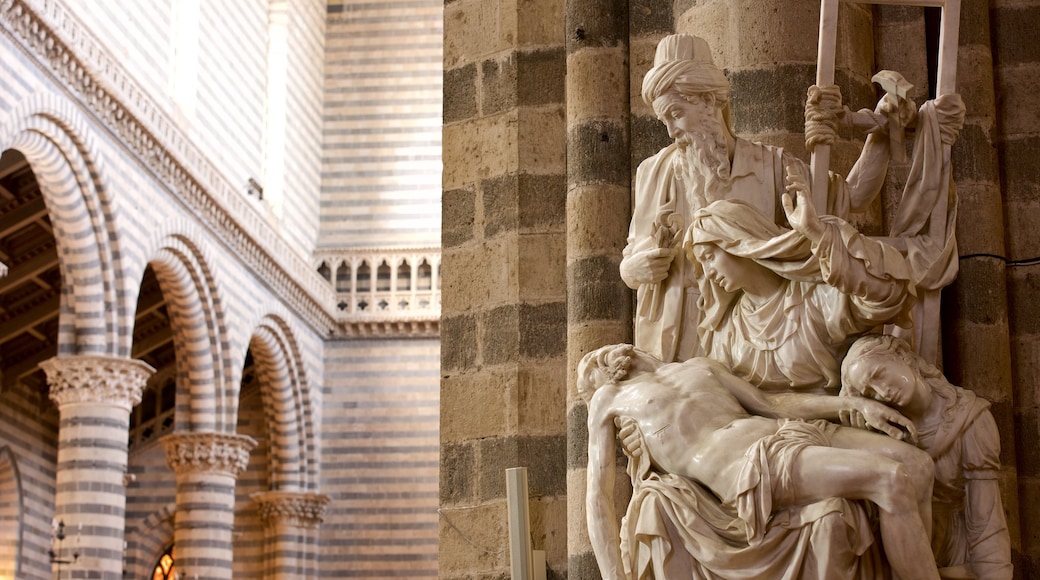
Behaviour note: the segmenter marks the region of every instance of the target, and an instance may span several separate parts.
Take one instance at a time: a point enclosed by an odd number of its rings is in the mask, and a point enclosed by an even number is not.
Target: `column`
[[[562,574],[566,567],[566,317],[565,51],[562,26],[563,6],[558,0],[456,0],[444,6],[444,83],[441,365],[441,459],[439,569],[441,578],[499,577],[509,571],[505,468],[528,467],[533,546],[545,551],[549,568]]]
[[[177,488],[174,528],[177,566],[183,577],[202,580],[230,580],[232,576],[232,533],[234,521],[235,487],[236,478],[247,466],[249,451],[256,447],[256,441],[245,435],[214,433],[174,433],[161,439],[165,447],[167,463],[176,474]]]
[[[589,351],[608,344],[632,341],[631,292],[620,278],[619,267],[626,241],[631,213],[631,165],[630,146],[629,3],[625,0],[604,1],[570,0],[566,3],[567,61],[567,297],[567,422],[568,576],[580,578],[597,578],[599,572],[587,531],[585,503],[588,439],[586,406],[575,389],[577,363]],[[629,479],[622,469],[617,476],[620,488]],[[637,23],[646,21],[635,15]]]
[[[958,279],[943,293],[943,370],[950,380],[988,399],[1001,436],[1003,503],[1011,536],[1012,560],[1017,573],[1029,578],[1040,565],[1040,456],[1031,451],[1039,434],[1038,415],[1037,362],[1040,355],[1040,335],[1037,331],[1040,266],[1035,259],[1040,253],[1038,186],[1036,155],[1040,144],[1035,81],[1040,62],[1035,52],[1021,49],[1031,45],[1038,11],[1034,1],[1032,7],[1006,2],[989,3],[962,2],[958,54],[957,90],[965,100],[966,122],[952,151],[953,176],[959,198],[957,238],[960,261]]]
[[[77,562],[63,565],[67,578],[96,578],[117,580],[123,578],[123,564],[126,494],[124,479],[127,470],[129,414],[133,406],[140,402],[142,392],[154,369],[141,361],[103,356],[54,357],[39,364],[47,376],[51,400],[59,407],[59,421],[55,506],[55,518],[65,523],[66,539],[60,557],[68,556],[74,550],[80,554]]]
[[[318,527],[324,519],[325,509],[330,497],[320,494],[284,491],[269,491],[251,495],[259,510],[264,530],[264,578],[274,580],[288,580],[317,578],[317,553]]]

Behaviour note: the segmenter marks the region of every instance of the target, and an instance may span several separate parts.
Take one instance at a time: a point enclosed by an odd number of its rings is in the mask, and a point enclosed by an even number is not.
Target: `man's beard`
[[[696,193],[704,196],[704,202],[709,203],[723,198],[731,183],[730,161],[727,147],[725,130],[722,124],[714,119],[705,119],[698,129],[687,133],[677,140],[681,153],[680,166],[685,182],[690,186],[703,182],[704,190]]]

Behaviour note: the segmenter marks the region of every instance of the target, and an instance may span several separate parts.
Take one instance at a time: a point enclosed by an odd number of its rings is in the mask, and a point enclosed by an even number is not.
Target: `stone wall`
[[[338,0],[329,2],[325,54],[325,94],[323,124],[323,159],[320,248],[428,247],[440,244],[440,172],[442,75],[442,3],[435,0],[398,0],[376,3],[359,0]]]
[[[1006,419],[1001,424],[1005,459],[1010,460],[1007,442],[1011,437],[1016,442],[1014,459],[1017,466],[1022,546],[1022,558],[1016,564],[1023,579],[1040,576],[1040,453],[1036,444],[1040,431],[1040,314],[1040,228],[1040,174],[1037,170],[1037,155],[1040,150],[1040,93],[1035,85],[1040,63],[1035,36],[1040,20],[1040,6],[1035,2],[1000,2],[991,3],[989,11],[992,59],[992,73],[996,95],[996,117],[987,134],[995,144],[999,161],[998,174],[1003,203],[1002,213],[1006,242],[993,257],[998,262],[1006,262],[1006,279],[1008,313],[1006,322],[1001,319],[999,310],[974,308],[977,313],[964,314],[987,325],[1007,325],[1010,332],[1012,396],[1009,400],[1014,429],[1011,434],[1005,429]],[[991,299],[1000,300],[998,285],[987,292],[973,292],[977,301],[965,306],[987,305]],[[988,271],[1002,274],[999,264]],[[985,71],[985,61],[976,67]]]
[[[445,578],[497,578],[509,573],[505,468],[528,467],[534,547],[546,551],[550,569],[566,569],[565,388],[566,345],[565,206],[564,42],[561,35],[562,5],[548,0],[455,0],[445,4],[442,277],[440,575]]]
[[[320,577],[381,578],[433,578],[437,577],[438,498],[438,390],[439,344],[436,338],[419,340],[399,339],[368,340],[360,339],[331,341],[327,347],[327,360],[323,382],[322,489],[331,498],[321,530]]]

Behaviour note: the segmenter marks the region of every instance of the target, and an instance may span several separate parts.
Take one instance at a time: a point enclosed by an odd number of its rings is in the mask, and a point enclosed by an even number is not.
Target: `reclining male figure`
[[[628,344],[605,346],[584,356],[578,367],[578,390],[588,403],[589,449],[587,503],[590,538],[604,580],[624,578],[613,502],[616,423],[636,422],[653,465],[663,472],[690,478],[709,488],[722,502],[741,507],[740,473],[747,463],[746,452],[763,438],[784,436],[784,422],[776,419],[837,419],[841,411],[858,410],[870,426],[891,436],[819,422],[816,427],[826,432],[819,444],[806,445],[787,467],[788,473],[772,473],[772,481],[790,480],[790,489],[772,490],[773,511],[833,497],[871,501],[879,508],[879,526],[887,558],[897,576],[904,579],[939,579],[930,544],[931,498],[934,469],[931,459],[922,451],[898,440],[905,432],[916,438],[914,424],[894,410],[872,400],[807,394],[764,392],[733,375],[718,362],[703,358],[666,364]]]

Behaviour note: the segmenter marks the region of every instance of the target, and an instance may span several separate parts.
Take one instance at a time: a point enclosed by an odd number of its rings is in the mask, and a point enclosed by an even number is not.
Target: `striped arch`
[[[316,491],[318,484],[318,463],[313,408],[304,367],[297,343],[291,330],[283,318],[269,314],[263,318],[253,331],[249,345],[256,366],[270,441],[269,480],[272,491]]]
[[[125,573],[128,578],[150,578],[155,564],[167,548],[174,540],[174,526],[176,506],[173,502],[148,515],[134,531],[127,536],[128,543],[126,568]]]
[[[177,403],[175,431],[236,433],[236,426],[239,385],[232,379],[237,376],[230,362],[226,316],[213,274],[210,260],[195,240],[202,237],[179,233],[170,233],[162,236],[152,252],[148,264],[153,268],[166,305],[174,338],[177,370]],[[196,227],[184,226],[181,231],[195,231]]]
[[[62,284],[58,345],[58,355],[91,355],[128,356],[131,341],[132,307],[118,297],[126,295],[120,271],[120,259],[114,206],[106,188],[100,152],[90,136],[92,129],[74,105],[54,95],[36,96],[19,106],[5,119],[0,119],[0,150],[15,149],[24,155],[36,176],[51,219],[59,255]]]
[[[22,533],[23,501],[20,475],[15,457],[8,446],[2,446],[0,450],[0,578],[19,578],[22,555]]]

